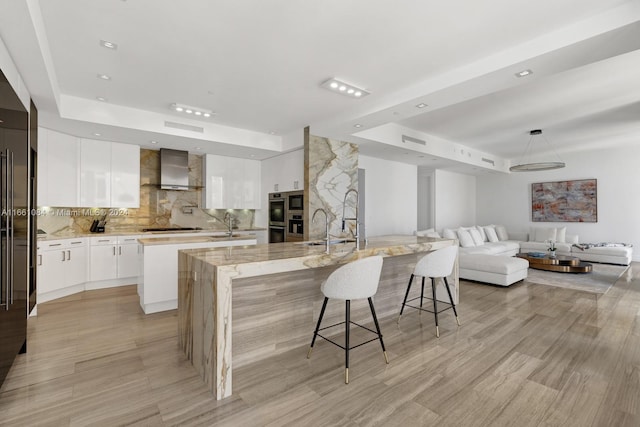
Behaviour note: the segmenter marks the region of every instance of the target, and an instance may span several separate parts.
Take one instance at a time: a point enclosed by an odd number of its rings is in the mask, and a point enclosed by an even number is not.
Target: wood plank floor
[[[375,342],[351,351],[350,385],[343,384],[343,353],[328,343],[319,340],[309,361],[304,347],[234,370],[234,397],[215,402],[194,370],[177,348],[175,311],[144,316],[139,307],[135,286],[88,292],[40,305],[38,317],[29,319],[28,354],[19,356],[0,391],[0,424],[13,426],[122,425],[318,426],[421,425],[458,426],[640,426],[640,264],[634,264],[604,296],[523,282],[506,289],[461,281],[460,314],[463,325],[457,329],[451,311],[441,314],[441,339],[435,338],[432,315],[409,310],[398,325],[393,317],[380,319],[391,364],[385,365],[379,346]],[[310,339],[314,325],[309,325]]]

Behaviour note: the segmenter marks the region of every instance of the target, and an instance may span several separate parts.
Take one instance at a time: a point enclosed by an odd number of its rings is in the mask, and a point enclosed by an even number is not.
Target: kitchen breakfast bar
[[[428,252],[456,244],[456,240],[394,235],[372,238],[357,251],[354,243],[333,244],[327,254],[324,245],[301,242],[184,250],[179,252],[178,319],[178,337],[180,346],[216,398],[222,399],[232,395],[232,366],[242,366],[300,347],[300,358],[305,357],[323,301],[320,284],[334,270],[341,265],[358,259],[376,255],[385,257],[378,291],[374,298],[378,318],[398,315],[408,280],[417,261]],[[371,322],[369,308],[366,301],[353,301],[351,320],[367,324]],[[330,302],[325,313],[326,324],[337,323],[344,319],[344,304]],[[458,269],[457,260],[450,280],[454,301],[458,302]],[[448,301],[442,286],[438,286],[438,300]],[[336,328],[336,333],[343,333],[342,328]]]

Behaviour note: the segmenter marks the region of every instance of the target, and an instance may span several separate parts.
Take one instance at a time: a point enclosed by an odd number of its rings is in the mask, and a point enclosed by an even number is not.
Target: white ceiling
[[[164,146],[246,157],[265,158],[302,145],[301,130],[309,124],[312,133],[360,142],[362,153],[417,164],[434,164],[433,157],[414,150],[389,146],[380,140],[358,138],[354,133],[393,123],[425,135],[447,140],[515,161],[524,149],[530,129],[541,127],[560,153],[601,144],[621,144],[639,140],[640,87],[636,75],[640,65],[640,6],[637,0],[506,0],[414,1],[359,0],[345,1],[176,0],[1,0],[0,33],[40,109],[42,125],[84,137],[108,139],[154,147]],[[318,85],[334,76],[372,92],[364,99],[352,99],[329,92]],[[210,109],[218,114],[210,121],[189,120],[168,109],[174,102]],[[164,128],[166,120],[204,127],[200,134]],[[529,67],[535,74],[518,80],[513,73]],[[100,39],[118,44],[116,52],[100,46]],[[113,77],[110,82],[96,78],[102,72]],[[430,104],[426,109],[415,109],[418,102]],[[108,98],[108,103],[96,101],[97,96]]]

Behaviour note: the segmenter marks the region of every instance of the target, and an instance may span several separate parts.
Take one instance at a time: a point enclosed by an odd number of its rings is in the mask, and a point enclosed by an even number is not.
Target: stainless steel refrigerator
[[[0,261],[0,383],[3,382],[17,354],[26,351],[26,328],[29,294],[29,280],[33,237],[30,232],[31,208],[30,158],[32,154],[29,138],[29,114],[0,70]]]

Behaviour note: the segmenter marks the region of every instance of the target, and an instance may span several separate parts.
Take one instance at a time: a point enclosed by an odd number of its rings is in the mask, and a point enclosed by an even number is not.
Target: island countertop
[[[197,243],[217,242],[224,241],[235,241],[248,240],[255,241],[255,235],[251,234],[247,234],[239,235],[235,234],[231,236],[226,235],[216,236],[181,236],[157,238],[141,238],[137,241],[144,246],[169,245],[175,245]]]
[[[309,317],[319,293],[319,286],[313,286],[314,292],[311,300],[303,298],[305,291],[293,273],[307,270],[311,273],[328,270],[323,268],[347,263],[362,258],[379,255],[390,259],[388,275],[394,283],[392,292],[400,294],[406,286],[404,277],[398,277],[395,260],[407,260],[403,255],[412,257],[411,264],[424,253],[457,244],[457,240],[400,235],[372,237],[356,251],[355,242],[331,245],[329,254],[325,253],[325,245],[310,245],[306,242],[278,243],[220,248],[179,250],[178,327],[179,345],[214,395],[218,399],[229,397],[232,392],[232,335],[247,329],[245,325],[239,329],[233,329],[232,308],[232,294],[245,288],[244,280],[257,277],[262,293],[277,293],[281,289],[298,297],[296,310],[285,310],[290,313],[303,309],[309,311]],[[259,312],[262,326],[283,314],[269,312],[277,309],[277,304],[268,305],[250,306],[250,313]],[[244,352],[246,356],[256,360],[283,346],[279,344],[265,344],[263,349],[254,349]],[[457,262],[452,277],[455,291],[454,300],[457,300],[458,272]],[[239,336],[233,339],[234,346],[243,341]],[[293,337],[286,342],[298,342],[299,337]],[[237,288],[232,284],[242,279]],[[254,336],[248,341],[257,342]],[[287,287],[287,283],[293,283],[293,287]],[[405,261],[404,270],[408,268]],[[394,298],[392,304],[397,305]]]
[[[322,241],[277,243],[228,248],[214,248],[186,250],[182,252],[206,263],[218,267],[234,267],[242,264],[263,263],[291,260],[305,265],[301,268],[312,268],[344,263],[358,259],[376,255],[387,256],[394,256],[435,250],[454,244],[455,240],[403,235],[391,235],[370,238],[366,244],[361,244],[360,250],[356,250],[354,242],[350,242],[330,245],[330,251],[328,255],[325,251],[325,246]]]

